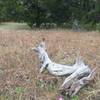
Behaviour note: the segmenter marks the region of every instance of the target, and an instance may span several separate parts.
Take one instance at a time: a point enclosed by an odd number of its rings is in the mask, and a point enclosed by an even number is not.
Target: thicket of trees
[[[36,27],[44,26],[49,23],[50,23],[55,26],[56,24],[61,27],[62,26],[68,27],[72,27],[72,23],[74,23],[77,19],[77,23],[87,28],[93,28],[91,29],[99,28],[100,26],[100,0],[0,0],[0,22],[5,21],[12,21],[23,22],[27,22],[28,25],[32,27],[36,25]]]

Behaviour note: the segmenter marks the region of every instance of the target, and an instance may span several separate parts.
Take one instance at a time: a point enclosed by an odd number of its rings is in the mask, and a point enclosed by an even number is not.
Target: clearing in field
[[[92,68],[98,67],[98,71],[94,81],[90,83],[92,84],[88,86],[83,89],[79,92],[78,96],[75,97],[71,100],[100,100],[100,49],[100,33],[98,32],[74,32],[70,30],[35,30],[37,31],[31,30],[32,31],[26,30],[7,30],[1,29],[0,32],[0,100],[51,100],[56,100],[56,98],[60,95],[58,90],[59,86],[63,83],[64,78],[60,77],[58,77],[56,82],[50,80],[51,75],[48,75],[48,72],[46,71],[40,75],[38,74],[39,72],[39,61],[37,57],[33,51],[30,49],[35,46],[37,42],[38,42],[43,38],[47,39],[46,40],[47,51],[48,51],[50,57],[53,61],[58,62],[64,64],[68,64],[70,65],[74,63],[78,50],[80,53],[85,62]],[[46,79],[45,81],[41,80],[42,75]],[[66,97],[67,96],[63,97],[66,98]]]

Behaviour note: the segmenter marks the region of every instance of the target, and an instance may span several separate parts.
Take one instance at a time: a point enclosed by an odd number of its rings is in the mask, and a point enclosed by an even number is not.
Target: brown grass
[[[97,66],[99,71],[100,67],[100,33],[98,32],[76,32],[65,30],[40,30],[34,31],[36,30],[31,31],[23,30],[18,31],[16,30],[8,31],[10,30],[0,30],[0,71],[3,73],[0,73],[0,100],[35,100],[32,98],[36,98],[36,100],[56,100],[57,95],[59,95],[58,88],[61,84],[63,79],[62,78],[58,78],[58,82],[56,84],[54,83],[51,84],[56,86],[53,87],[49,87],[50,83],[49,85],[45,83],[39,83],[40,85],[37,85],[38,80],[40,82],[38,78],[39,66],[39,62],[37,57],[33,51],[31,51],[31,48],[35,46],[37,42],[44,38],[46,39],[46,43],[48,51],[49,54],[52,59],[53,60],[60,63],[64,63],[71,64],[74,62],[77,52],[80,51],[80,53],[85,62],[93,68]],[[80,91],[79,96],[80,100],[100,100],[100,72],[98,71],[97,75],[94,82],[92,85],[85,88]],[[48,77],[52,77],[50,74]],[[45,86],[41,86],[44,84],[46,84]],[[47,75],[46,72],[45,75]]]

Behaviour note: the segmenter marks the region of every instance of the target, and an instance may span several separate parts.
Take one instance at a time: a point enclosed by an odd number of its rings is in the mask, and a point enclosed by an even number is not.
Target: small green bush
[[[83,24],[82,23],[81,27],[86,30],[94,30],[95,28],[95,24],[94,26],[92,22],[89,23]]]
[[[74,96],[70,99],[73,100],[79,100],[79,97],[78,96]]]
[[[97,23],[96,26],[96,30],[100,31],[100,23]]]
[[[15,90],[16,93],[19,94],[25,92],[25,88],[21,87],[16,87]]]

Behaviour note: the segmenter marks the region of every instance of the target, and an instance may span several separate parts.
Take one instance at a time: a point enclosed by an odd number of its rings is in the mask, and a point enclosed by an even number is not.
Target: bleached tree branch
[[[33,50],[37,53],[41,64],[40,73],[41,73],[46,69],[48,70],[50,74],[57,76],[69,75],[65,80],[61,86],[60,89],[61,91],[65,90],[67,95],[67,93],[71,96],[72,96],[76,95],[78,91],[92,80],[95,74],[94,75],[95,71],[94,69],[92,72],[88,65],[85,65],[85,64],[81,58],[80,60],[79,56],[77,60],[76,58],[76,63],[72,65],[73,66],[59,64],[54,62],[50,59],[46,50],[45,42],[43,41],[41,41],[38,45],[37,47],[31,49]]]
[[[50,59],[46,50],[45,42],[44,41],[40,42],[38,46],[36,48],[32,48],[32,51],[33,49],[36,53],[37,52],[39,58],[41,63],[40,73],[42,73],[46,67],[50,74],[57,76],[68,75],[69,75],[73,73],[77,70],[76,74],[77,73],[78,75],[79,70],[78,72],[78,68],[80,70],[82,69],[80,68],[85,69],[87,68],[87,71],[89,69],[88,66],[86,67],[83,62],[84,61],[79,60],[81,59],[75,61],[77,62],[71,66],[59,64],[54,62]]]
[[[77,94],[81,88],[82,88],[86,85],[90,83],[94,78],[96,73],[96,69],[98,68],[94,68],[89,75],[78,80],[77,80],[74,82],[73,83],[70,88],[69,92],[69,96],[73,96]]]

